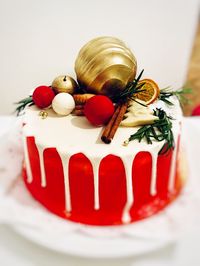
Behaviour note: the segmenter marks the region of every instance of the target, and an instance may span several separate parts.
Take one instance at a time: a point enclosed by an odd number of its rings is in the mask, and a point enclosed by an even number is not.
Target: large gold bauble
[[[136,74],[137,64],[136,59],[130,50],[122,41],[116,38],[107,36],[109,37],[99,37],[92,40],[85,44],[81,49],[75,62],[75,70],[79,84],[83,88],[87,91],[92,92],[98,94],[104,94],[110,96],[115,95],[117,91],[124,89],[128,82],[133,80]]]

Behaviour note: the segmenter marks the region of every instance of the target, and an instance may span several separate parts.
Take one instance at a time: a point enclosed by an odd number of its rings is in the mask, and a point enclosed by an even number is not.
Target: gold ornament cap
[[[122,90],[126,87],[127,83],[131,81],[135,78],[137,67],[137,63],[135,57],[131,51],[124,43],[124,42],[117,38],[108,36],[99,37],[92,40],[85,44],[81,49],[76,59],[75,64],[75,70],[79,84],[85,91],[92,92],[98,94],[104,94],[110,96],[115,95],[116,91]]]

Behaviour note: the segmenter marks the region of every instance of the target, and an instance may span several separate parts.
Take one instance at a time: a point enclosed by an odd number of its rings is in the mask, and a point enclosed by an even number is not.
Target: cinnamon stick
[[[79,104],[81,105],[76,105],[74,110],[73,110],[72,114],[79,116],[84,116],[84,105]]]
[[[112,140],[122,120],[127,109],[128,104],[126,103],[119,105],[116,109],[112,117],[109,122],[105,128],[101,137],[102,141],[107,144],[111,143]]]
[[[84,104],[78,104],[80,105],[75,105],[75,110],[80,110],[84,109]]]
[[[83,109],[74,109],[75,110],[71,113],[74,115],[79,116],[84,116],[84,112]]]

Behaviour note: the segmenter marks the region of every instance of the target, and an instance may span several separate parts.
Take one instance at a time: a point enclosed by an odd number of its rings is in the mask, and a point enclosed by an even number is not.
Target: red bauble
[[[200,116],[200,105],[199,105],[195,107],[192,112],[192,116]]]
[[[32,98],[35,105],[40,108],[45,108],[51,105],[52,101],[55,96],[55,94],[51,88],[47,86],[40,86],[36,88],[33,93]]]
[[[95,95],[97,96],[94,96],[87,101],[84,108],[84,113],[86,117],[91,123],[92,124],[96,126],[99,126],[107,124],[114,112],[114,108],[113,103],[107,96],[99,95]]]

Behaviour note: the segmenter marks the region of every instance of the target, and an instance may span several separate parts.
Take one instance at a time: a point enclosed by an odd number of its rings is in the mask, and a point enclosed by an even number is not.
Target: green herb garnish
[[[172,130],[172,124],[171,120],[173,119],[172,117],[167,115],[165,111],[157,107],[154,111],[154,115],[159,117],[158,118],[160,119],[154,121],[154,123],[150,125],[145,125],[140,128],[137,132],[130,136],[128,140],[124,143],[125,145],[129,142],[133,140],[138,140],[140,143],[142,139],[146,140],[148,144],[152,144],[152,141],[155,140],[160,142],[165,140],[165,142],[159,153],[160,154],[164,154],[168,152],[169,150],[174,148],[174,138]]]
[[[184,105],[189,103],[191,101],[184,96],[187,94],[189,94],[193,91],[191,90],[193,89],[184,87],[178,90],[174,91],[169,88],[171,87],[166,87],[160,91],[159,99],[166,103],[167,104],[172,106],[173,105],[174,105],[172,101],[170,99],[171,96],[176,96],[178,99],[181,105]]]
[[[129,82],[123,91],[121,91],[117,94],[112,97],[113,102],[120,103],[122,103],[126,102],[130,100],[132,100],[136,101],[134,95],[145,90],[142,90],[142,88],[145,83],[142,83],[138,85],[138,83],[140,80],[144,71],[145,70],[142,70],[136,79],[135,79],[131,82]],[[139,102],[138,102],[138,103],[142,104]]]
[[[30,96],[28,97],[23,99],[16,103],[18,106],[15,110],[15,111],[17,114],[18,117],[20,114],[24,109],[27,105],[31,105],[30,106],[34,104],[32,98],[32,96]]]

